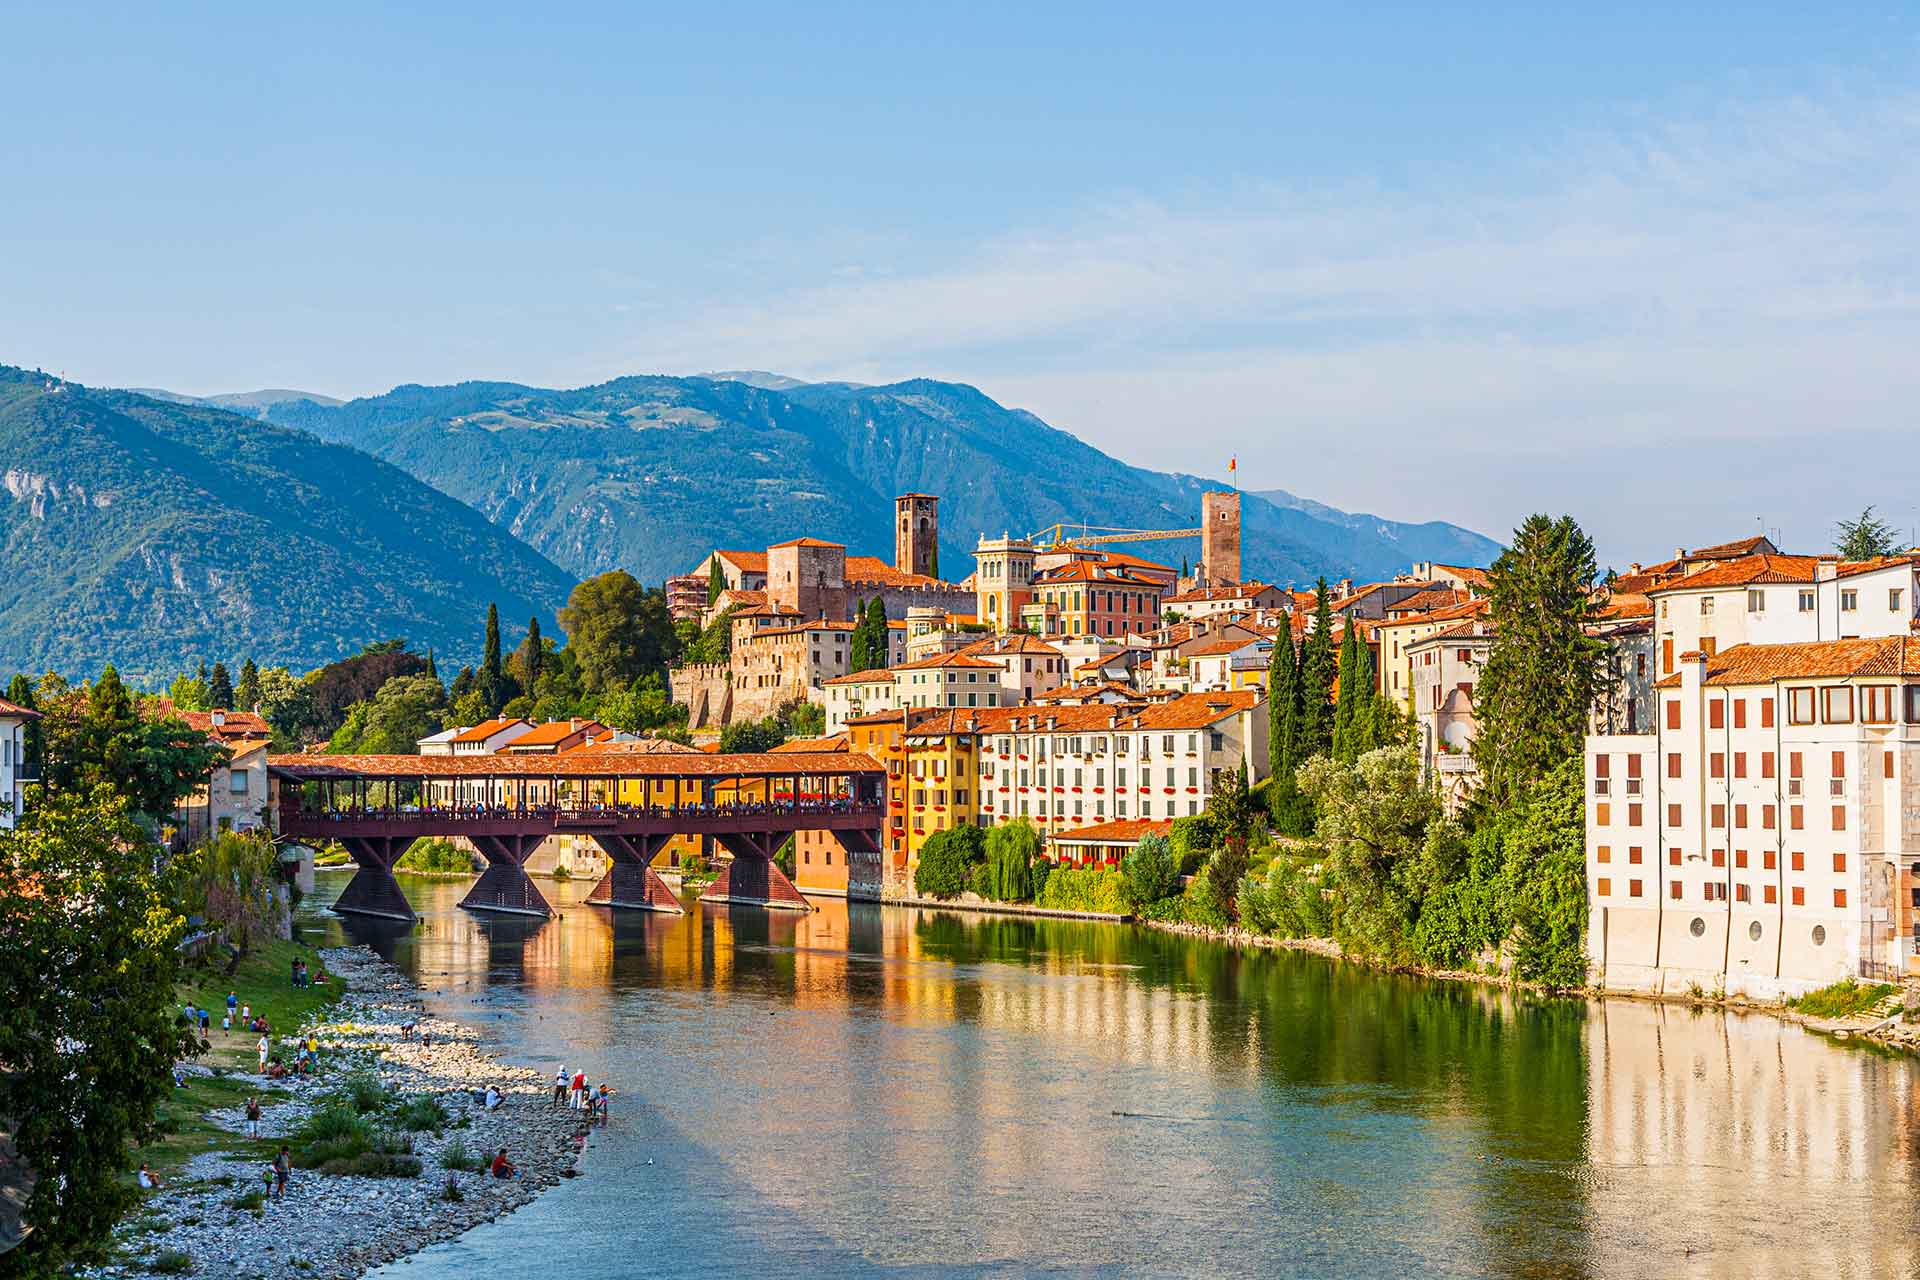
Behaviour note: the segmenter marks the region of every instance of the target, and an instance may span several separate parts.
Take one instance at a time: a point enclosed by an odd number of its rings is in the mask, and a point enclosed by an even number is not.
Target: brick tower
[[[1206,586],[1238,585],[1241,581],[1240,494],[1236,491],[1208,491],[1203,494],[1203,520],[1201,576]]]
[[[896,541],[894,565],[899,572],[918,574],[938,579],[938,498],[933,495],[910,493],[897,497],[895,525]]]

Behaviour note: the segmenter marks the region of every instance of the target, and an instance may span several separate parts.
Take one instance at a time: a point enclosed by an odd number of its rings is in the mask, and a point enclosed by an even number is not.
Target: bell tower
[[[933,495],[910,493],[896,497],[894,566],[898,571],[938,578],[938,498]]]

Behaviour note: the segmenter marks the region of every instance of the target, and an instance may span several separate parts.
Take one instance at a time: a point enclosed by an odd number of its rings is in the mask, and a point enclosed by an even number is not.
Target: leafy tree
[[[994,827],[985,837],[988,896],[1001,902],[1019,902],[1031,899],[1034,892],[1031,868],[1041,849],[1041,837],[1031,821],[1021,818]]]
[[[156,1138],[155,1110],[172,1089],[170,1066],[199,1047],[173,1002],[185,919],[177,909],[172,873],[157,874],[153,847],[133,820],[124,797],[102,784],[83,793],[53,793],[10,832],[0,832],[0,1064],[0,1115],[12,1118],[18,1156],[39,1175],[23,1214],[33,1233],[3,1264],[9,1273],[50,1278],[73,1266],[107,1261],[114,1222],[140,1199],[128,1171],[132,1148]]]
[[[1344,628],[1338,656],[1338,690],[1335,703],[1332,736],[1332,754],[1337,759],[1350,762],[1353,758],[1351,732],[1360,693],[1356,681],[1352,679],[1356,664],[1354,653],[1357,629],[1349,624]]]
[[[967,888],[973,866],[983,858],[985,837],[977,826],[965,825],[936,832],[923,844],[915,870],[915,890],[919,896],[946,899],[957,896]]]
[[[1211,812],[1175,818],[1170,825],[1169,844],[1179,874],[1190,874],[1198,870],[1221,839]]]
[[[1151,833],[1142,837],[1122,859],[1122,870],[1130,885],[1136,902],[1144,906],[1160,900],[1172,894],[1179,883],[1179,873],[1167,838]]]
[[[1839,520],[1836,525],[1836,550],[1842,559],[1852,561],[1866,560],[1893,554],[1896,549],[1896,531],[1892,526],[1874,516],[1874,507],[1870,505],[1854,520]]]
[[[1424,782],[1417,752],[1408,746],[1376,750],[1349,764],[1322,756],[1301,767],[1302,788],[1316,801],[1316,836],[1325,850],[1325,865],[1335,891],[1334,937],[1357,953],[1403,962],[1411,959],[1410,937],[1417,914],[1423,877],[1412,874],[1440,811],[1439,801]]]
[[[662,674],[676,653],[677,641],[663,592],[645,589],[627,572],[618,569],[578,583],[558,618],[567,635],[584,691],[600,694],[624,687],[649,674]]]
[[[404,640],[393,639],[367,645],[360,654],[333,663],[309,673],[300,681],[308,689],[310,719],[301,726],[301,734],[324,739],[339,726],[354,703],[371,699],[387,682],[396,677],[428,674],[429,664],[422,656],[405,651]]]
[[[273,731],[275,745],[283,749],[298,745],[321,722],[315,705],[311,686],[305,682],[295,682],[285,667],[275,667],[259,671],[257,709]]]
[[[143,720],[116,671],[110,664],[86,693],[65,697],[47,711],[45,721],[45,778],[48,789],[70,795],[87,795],[103,784],[117,792],[136,816],[155,824],[167,820],[181,801],[205,783],[214,766],[228,759],[228,751],[174,717]]]
[[[210,709],[206,682],[196,677],[183,674],[174,678],[167,688],[167,700],[177,711],[202,711]]]
[[[1577,757],[1563,762],[1515,803],[1482,824],[1473,835],[1483,883],[1490,883],[1493,891],[1484,911],[1483,939],[1488,945],[1509,945],[1518,977],[1562,988],[1578,987],[1586,981],[1585,931],[1588,911],[1585,869],[1584,782],[1582,763]]]
[[[853,628],[849,638],[848,662],[850,672],[864,671],[871,667],[870,629],[867,620],[864,599],[856,598],[852,614]]]
[[[710,566],[707,587],[707,604],[712,605],[727,588],[726,578],[718,555],[710,557]]]
[[[1220,842],[1218,847],[1208,859],[1203,873],[1218,901],[1230,910],[1239,885],[1248,868],[1248,842],[1257,807],[1247,786],[1244,765],[1215,771],[1213,791],[1207,806]]]
[[[885,668],[891,665],[891,627],[887,616],[883,599],[876,596],[867,603],[867,619],[869,626],[869,654],[873,668]]]
[[[370,701],[356,705],[328,743],[329,753],[356,754],[417,754],[419,739],[440,731],[444,727],[446,696],[437,681],[423,674],[391,680]]]
[[[723,727],[719,741],[719,750],[724,753],[755,753],[769,751],[785,740],[786,736],[776,717],[763,720],[737,720]]]
[[[602,722],[612,727],[633,732],[659,731],[663,729],[684,728],[688,714],[687,707],[673,702],[657,676],[645,679],[636,686],[602,697],[595,715]]]
[[[208,679],[206,696],[208,709],[219,709],[224,710],[235,709],[235,690],[225,663],[217,660],[213,665]]]
[[[1596,564],[1592,543],[1571,517],[1533,515],[1516,532],[1514,541],[1489,570],[1489,612],[1494,634],[1490,653],[1474,695],[1478,729],[1472,750],[1479,772],[1480,801],[1496,807],[1512,800],[1565,761],[1579,757],[1590,710],[1600,684],[1604,642],[1587,634]]]
[[[732,619],[737,607],[730,605],[713,616],[703,629],[690,621],[680,624],[685,630],[680,639],[682,659],[690,663],[714,665],[727,663],[730,658],[732,627]]]
[[[192,911],[220,929],[236,951],[235,963],[256,945],[278,935],[281,899],[277,891],[278,857],[271,840],[261,833],[228,832],[222,832],[184,858],[182,868],[184,901]]]
[[[253,712],[257,711],[261,698],[261,690],[259,670],[252,657],[243,660],[240,677],[234,691],[235,709]]]
[[[825,730],[825,709],[805,698],[797,698],[783,705],[777,712],[774,718],[784,737],[810,738],[822,736]]]

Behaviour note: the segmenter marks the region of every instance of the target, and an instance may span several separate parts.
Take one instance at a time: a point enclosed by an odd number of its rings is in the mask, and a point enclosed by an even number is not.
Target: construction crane
[[[1204,531],[1200,528],[1153,530],[1105,527],[1057,522],[1027,537],[1038,548],[1051,548],[1067,544],[1076,545],[1158,541],[1200,537]]]

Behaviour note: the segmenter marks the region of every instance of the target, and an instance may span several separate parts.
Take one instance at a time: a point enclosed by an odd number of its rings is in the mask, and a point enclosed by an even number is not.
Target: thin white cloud
[[[1207,199],[1127,200],[997,237],[945,269],[824,276],[816,286],[749,302],[719,303],[638,341],[649,367],[754,367],[865,380],[930,373],[962,377],[1138,461],[1208,472],[1237,452],[1244,476],[1393,515],[1453,518],[1500,530],[1535,506],[1570,506],[1626,555],[1637,539],[1715,541],[1734,510],[1746,528],[1761,505],[1805,543],[1826,537],[1833,501],[1873,501],[1906,481],[1831,445],[1890,436],[1907,428],[1919,367],[1920,94],[1897,92],[1726,106],[1708,116],[1588,137],[1414,193],[1355,186],[1313,192],[1254,185]],[[1803,442],[1813,476],[1745,475],[1729,441]],[[1663,458],[1722,470],[1738,492],[1722,499],[1692,478],[1667,474]],[[1664,511],[1641,511],[1648,490],[1667,492]]]

